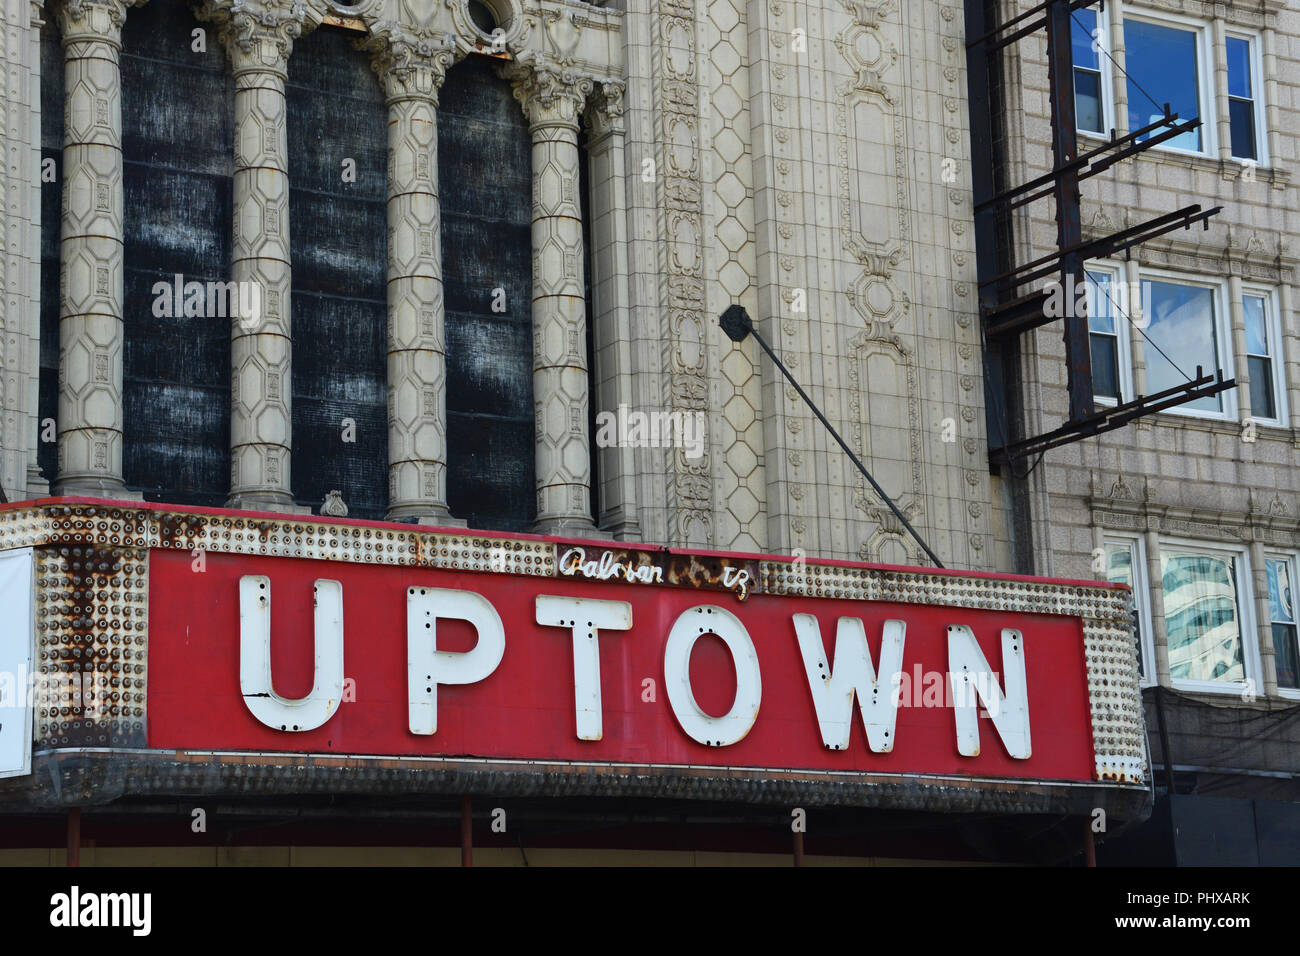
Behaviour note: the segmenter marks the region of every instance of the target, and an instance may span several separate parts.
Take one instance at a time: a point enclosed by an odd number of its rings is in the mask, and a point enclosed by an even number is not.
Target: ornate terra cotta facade
[[[496,39],[470,20],[465,3],[278,4],[260,1],[197,7],[194,28],[211,31],[235,80],[231,279],[260,287],[259,321],[231,321],[228,504],[305,511],[294,489],[292,243],[284,84],[295,43],[317,30],[347,28],[370,59],[388,107],[387,518],[447,522],[446,340],[439,210],[438,99],[445,72],[467,57],[492,56],[525,113],[532,140],[533,378],[537,529],[558,532],[591,528],[628,540],[915,564],[920,551],[751,341],[735,345],[719,333],[716,317],[732,302],[742,305],[947,565],[1010,567],[1004,508],[987,471],[980,350],[973,302],[969,188],[958,174],[968,160],[960,8],[936,4],[933,25],[907,24],[897,4],[661,3],[618,5],[491,3]],[[123,481],[120,240],[125,215],[116,176],[119,26],[135,7],[90,3],[14,8],[6,22],[10,71],[4,396],[0,480],[9,501],[54,491],[134,496]],[[36,461],[50,431],[38,410],[40,166],[29,150],[38,133],[39,62],[33,58],[43,17],[65,42],[64,206],[56,470],[43,474]],[[592,414],[625,407],[701,420],[703,449],[594,445]]]
[[[1017,831],[1015,859],[1077,855],[1094,808],[1128,821],[1147,812],[1149,778],[1126,591],[1110,584],[1014,577],[1010,505],[990,468],[975,267],[962,5],[772,0],[629,0],[604,4],[526,0],[147,0],[4,0],[0,103],[5,119],[0,408],[0,551],[30,566],[33,671],[79,682],[82,698],[35,706],[29,773],[0,782],[0,802],[38,814],[135,812],[153,797],[196,793],[231,803],[233,821],[264,797],[346,795],[366,826],[384,800],[436,817],[450,798],[501,797],[525,820],[597,819],[600,801],[710,800],[741,834],[762,807],[821,806],[853,840],[865,806],[888,815],[844,856],[924,856],[884,833],[899,820],[938,826],[951,853],[997,859],[962,846],[962,823]],[[402,726],[406,703],[379,711],[373,682],[321,709],[361,747],[342,754],[292,723],[252,727],[245,703],[296,705],[248,676],[243,600],[277,580],[277,633],[349,632],[345,677],[362,658],[416,706],[439,685],[481,685],[493,668],[435,679],[433,669],[475,651],[436,649],[425,669],[383,655],[424,649],[413,595],[492,592],[512,650],[496,661],[536,707],[512,712],[490,752]],[[965,714],[989,739],[982,753],[944,702],[919,704],[907,746],[865,749],[855,715],[852,750],[780,730],[810,710],[788,611],[806,604],[828,636],[840,613],[914,615],[909,646],[936,654],[935,682],[970,613],[993,670],[1028,664],[1037,746],[1032,757],[995,742],[988,715]],[[754,633],[768,697],[745,764],[721,737],[684,739],[651,685],[666,677],[668,614],[723,617]],[[536,751],[510,751],[511,733],[542,735],[570,659],[532,659],[553,627],[529,587],[619,606],[587,627],[641,631],[620,645],[604,640],[608,734],[532,740]],[[752,338],[731,342],[717,319],[738,303],[947,568],[923,569],[924,553]],[[198,743],[185,706],[208,696],[233,709]],[[577,548],[593,560],[576,578],[563,556]],[[398,746],[367,736],[373,712]],[[637,669],[648,647],[659,655],[652,677]],[[602,702],[577,701],[579,729]],[[189,696],[177,676],[193,672],[203,686]],[[270,593],[255,607],[270,633]],[[659,691],[677,707],[682,681]]]

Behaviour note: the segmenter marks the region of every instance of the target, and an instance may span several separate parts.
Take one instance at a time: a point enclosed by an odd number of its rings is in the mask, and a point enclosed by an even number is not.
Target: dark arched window
[[[529,531],[536,513],[532,371],[531,139],[525,117],[508,84],[496,76],[490,59],[471,56],[449,70],[439,99],[439,182],[446,323],[448,439],[448,498],[451,512],[478,528]]]
[[[226,57],[210,28],[205,28],[205,49],[196,51],[192,31],[203,26],[180,3],[152,3],[130,10],[122,31],[121,83],[124,196],[124,246],[123,467],[126,486],[143,491],[146,499],[215,506],[224,504],[230,485],[230,318],[207,307],[216,303],[206,294],[207,282],[224,283],[230,279],[233,154],[233,85]],[[204,283],[203,309],[177,307],[174,291],[177,275],[183,283]]]
[[[339,489],[352,517],[383,519],[387,507],[386,310],[387,246],[387,117],[383,94],[366,54],[352,47],[356,34],[323,27],[297,40],[289,60],[286,92],[292,282],[292,492],[297,503],[318,508],[329,490]]]

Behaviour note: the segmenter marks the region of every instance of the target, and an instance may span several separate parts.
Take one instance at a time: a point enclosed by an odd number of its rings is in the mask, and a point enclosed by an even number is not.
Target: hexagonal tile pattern
[[[78,479],[91,482],[99,494],[122,490],[122,357],[124,348],[122,235],[123,231],[120,76],[117,60],[124,6],[115,0],[88,0],[80,4],[60,5],[56,12],[65,46],[64,146],[59,288],[60,340],[57,491],[76,493]]]
[[[290,234],[284,87],[285,60],[276,44],[259,34],[249,50],[230,44],[236,79],[236,164],[234,174],[234,258],[232,272],[236,282],[256,282],[264,291],[263,319],[256,328],[233,327],[231,353],[233,384],[231,440],[232,468],[231,503],[237,505],[250,493],[290,504],[291,428],[291,307]]]

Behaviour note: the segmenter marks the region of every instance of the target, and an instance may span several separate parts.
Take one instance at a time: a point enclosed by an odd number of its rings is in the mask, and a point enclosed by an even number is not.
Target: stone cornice
[[[1109,485],[1095,472],[1092,477],[1092,493],[1084,499],[1096,525],[1104,530],[1146,531],[1231,544],[1241,544],[1257,541],[1270,545],[1289,547],[1300,545],[1300,519],[1295,512],[1295,502],[1283,497],[1280,492],[1256,494],[1251,492],[1249,511],[1233,511],[1196,507],[1162,502],[1160,492],[1144,479],[1139,488],[1135,488],[1120,475]]]

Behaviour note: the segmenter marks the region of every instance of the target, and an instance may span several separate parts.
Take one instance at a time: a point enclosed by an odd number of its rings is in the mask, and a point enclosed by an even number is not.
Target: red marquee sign
[[[154,548],[149,555],[147,740],[150,748],[374,755],[410,755],[945,775],[1096,782],[1106,761],[1093,748],[1099,719],[1085,652],[1085,619],[1043,599],[1043,614],[1023,610],[1029,579],[959,576],[980,584],[1005,580],[1023,592],[1021,602],[920,603],[914,595],[896,602],[766,593],[755,582],[757,561],[733,563],[712,590],[684,587],[588,542],[583,553],[559,542],[551,576],[241,554]],[[1052,583],[1043,593],[1115,593],[1094,582]]]

